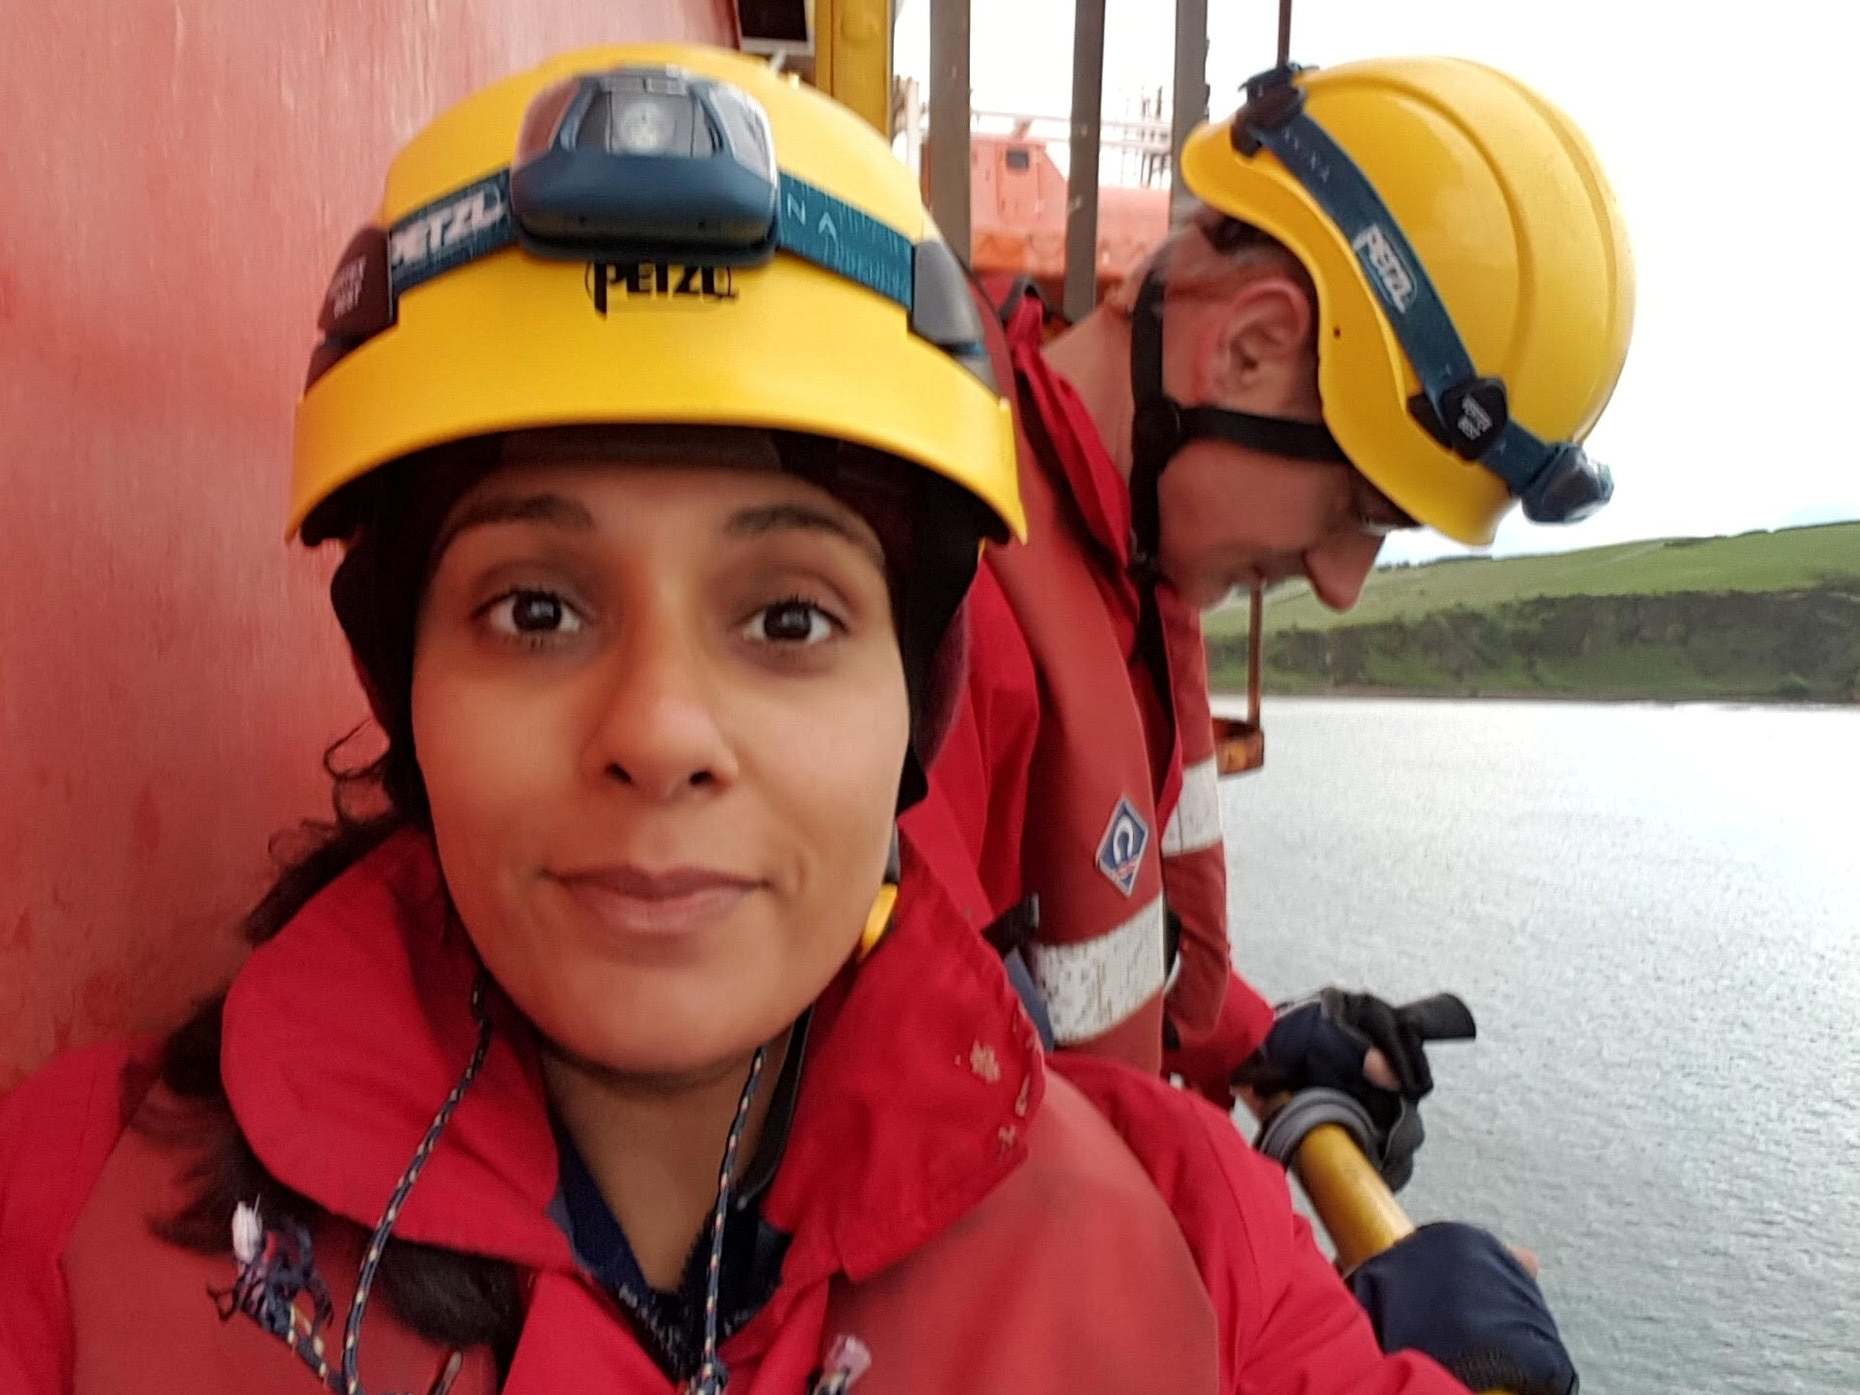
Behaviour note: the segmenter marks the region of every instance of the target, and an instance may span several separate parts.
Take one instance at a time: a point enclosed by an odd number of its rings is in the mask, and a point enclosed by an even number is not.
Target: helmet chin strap
[[[1166,712],[1174,713],[1173,681],[1157,592],[1160,581],[1160,477],[1172,458],[1190,441],[1208,438],[1282,457],[1348,465],[1348,459],[1326,426],[1203,405],[1184,407],[1166,393],[1163,380],[1164,313],[1167,252],[1154,259],[1138,293],[1131,322],[1132,462],[1130,485],[1132,507],[1131,572],[1139,588],[1138,648],[1155,678]],[[1237,773],[1263,764],[1263,737],[1259,726],[1258,691],[1261,592],[1257,585],[1253,591],[1249,720],[1229,725],[1219,756],[1225,771]]]
[[[1216,440],[1273,455],[1323,463],[1350,464],[1347,457],[1325,425],[1205,405],[1183,406],[1167,394],[1163,383],[1164,309],[1166,294],[1166,252],[1154,260],[1140,288],[1131,320],[1132,466],[1130,485],[1132,508],[1131,570],[1143,580],[1155,580],[1160,542],[1160,477],[1172,458],[1185,444],[1198,439]]]

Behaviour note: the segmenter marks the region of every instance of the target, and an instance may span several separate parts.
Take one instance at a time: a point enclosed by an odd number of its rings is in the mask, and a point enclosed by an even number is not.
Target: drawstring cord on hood
[[[471,1009],[478,1028],[477,1042],[467,1067],[433,1119],[393,1192],[367,1247],[346,1319],[340,1375],[330,1369],[321,1329],[334,1312],[325,1287],[315,1272],[311,1240],[306,1228],[294,1224],[284,1233],[264,1229],[257,1207],[239,1203],[232,1220],[233,1246],[239,1267],[233,1289],[222,1298],[222,1321],[241,1311],[286,1343],[335,1395],[367,1395],[359,1377],[359,1346],[365,1311],[385,1248],[407,1199],[464,1094],[479,1074],[491,1044],[492,1024],[485,1003],[488,974],[481,968],[472,986]],[[737,1154],[766,1058],[766,1046],[754,1052],[725,1146],[710,1227],[702,1359],[698,1372],[686,1386],[687,1395],[723,1395],[729,1374],[717,1351],[723,1241]],[[462,1353],[453,1351],[426,1394],[445,1395],[462,1366]],[[295,1307],[298,1295],[310,1293],[314,1311],[308,1319]]]
[[[472,988],[471,1005],[479,1036],[467,1067],[434,1118],[397,1185],[368,1245],[347,1317],[339,1378],[330,1368],[320,1330],[332,1312],[325,1288],[314,1272],[310,1235],[301,1226],[293,1226],[285,1237],[263,1229],[256,1208],[240,1203],[233,1218],[234,1253],[240,1263],[230,1304],[223,1306],[222,1319],[240,1310],[284,1341],[335,1395],[366,1395],[359,1379],[359,1342],[366,1306],[385,1246],[408,1196],[463,1095],[474,1082],[488,1054],[493,1027],[485,1006],[486,974],[481,968]],[[463,1364],[460,1353],[452,1352],[427,1394],[444,1395]],[[316,1311],[306,1320],[294,1305],[297,1294],[310,1291]]]
[[[766,1057],[766,1047],[759,1047],[754,1053],[727,1140],[720,1170],[716,1202],[710,1222],[710,1250],[708,1262],[704,1317],[705,1336],[700,1370],[687,1387],[688,1395],[721,1395],[728,1383],[728,1372],[717,1352],[717,1330],[725,1220],[733,1183],[736,1156]]]
[[[477,1042],[467,1068],[435,1116],[410,1163],[396,1187],[372,1237],[358,1276],[356,1291],[346,1320],[342,1363],[345,1395],[363,1395],[359,1375],[359,1342],[365,1309],[388,1237],[411,1190],[430,1157],[443,1130],[463,1096],[476,1077],[488,1053],[493,1028],[484,1002],[488,974],[481,967],[474,981],[471,998],[472,1013],[479,1029]]]

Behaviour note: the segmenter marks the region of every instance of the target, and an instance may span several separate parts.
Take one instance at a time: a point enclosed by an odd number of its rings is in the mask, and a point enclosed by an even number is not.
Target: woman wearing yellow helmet
[[[997,961],[893,840],[894,816],[918,797],[960,673],[955,615],[982,540],[1019,527],[1006,411],[976,356],[980,325],[903,172],[850,114],[734,55],[681,47],[583,52],[489,89],[437,120],[394,164],[383,213],[339,265],[299,417],[291,525],[345,545],[331,593],[387,744],[379,761],[339,781],[338,825],[251,917],[256,950],[228,990],[155,1053],[109,1047],[55,1064],[0,1112],[0,1378],[27,1395],[124,1389],[541,1392],[576,1390],[1456,1391],[1425,1357],[1387,1358],[1291,1212],[1281,1183],[1222,1120],[1150,1078],[1082,1061],[1053,1073]]]

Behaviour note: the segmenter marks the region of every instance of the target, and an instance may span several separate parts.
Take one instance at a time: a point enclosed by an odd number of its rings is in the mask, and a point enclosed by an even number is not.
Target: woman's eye
[[[744,637],[754,642],[793,645],[814,645],[831,638],[839,623],[819,606],[805,600],[791,599],[766,606],[757,611],[745,627]]]
[[[548,591],[517,589],[493,601],[484,613],[493,631],[508,638],[551,638],[576,634],[584,628],[585,622],[572,606],[559,595]]]

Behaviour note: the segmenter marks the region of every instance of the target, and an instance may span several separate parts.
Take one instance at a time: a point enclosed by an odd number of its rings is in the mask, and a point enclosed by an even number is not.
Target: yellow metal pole
[[[815,0],[815,81],[818,86],[862,116],[888,139],[892,136],[892,0]]]
[[[1417,1229],[1350,1134],[1337,1124],[1322,1124],[1312,1129],[1297,1146],[1293,1168],[1336,1249],[1338,1262],[1345,1272],[1411,1234]],[[1482,1395],[1507,1395],[1502,1391],[1487,1391]]]
[[[1310,1130],[1296,1151],[1293,1168],[1336,1247],[1339,1264],[1346,1271],[1397,1243],[1416,1229],[1353,1138],[1338,1124],[1324,1124]]]

